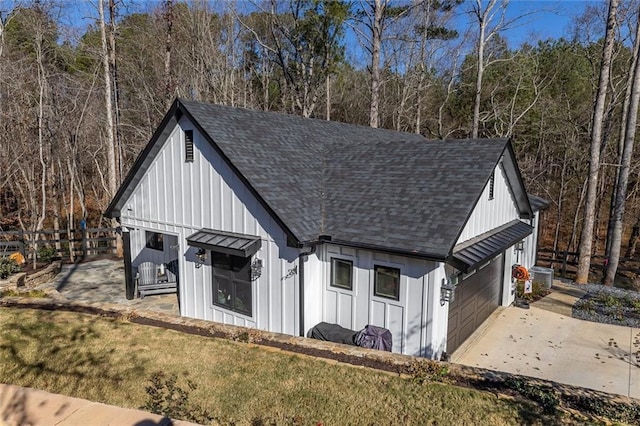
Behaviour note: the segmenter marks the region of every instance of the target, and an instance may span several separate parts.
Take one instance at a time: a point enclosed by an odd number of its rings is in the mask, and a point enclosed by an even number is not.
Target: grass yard
[[[333,425],[356,424],[492,424],[549,424],[572,420],[562,411],[562,418],[544,416],[538,406],[530,402],[497,397],[493,394],[439,383],[426,384],[367,369],[335,364],[302,356],[266,349],[249,344],[190,335],[168,330],[85,314],[9,308],[0,308],[0,382],[35,388],[130,408],[141,408],[148,400],[146,389],[154,373],[161,371],[166,375],[177,374],[179,386],[188,391],[187,379],[197,386],[188,396],[189,403],[200,408],[211,418],[223,424],[314,424]]]

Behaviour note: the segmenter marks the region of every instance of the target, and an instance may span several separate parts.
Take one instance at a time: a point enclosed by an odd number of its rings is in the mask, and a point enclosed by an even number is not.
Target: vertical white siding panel
[[[414,263],[418,262],[412,261],[408,281],[405,304],[406,308],[404,311],[405,317],[404,319],[405,329],[404,333],[406,337],[404,344],[405,354],[420,356],[423,337],[423,329],[421,321],[422,311],[427,307],[422,305],[423,300],[424,276],[418,276],[421,272]]]
[[[184,201],[188,198],[188,194],[185,194],[188,185],[186,185],[183,177],[184,169],[189,167],[190,165],[183,162],[184,158],[182,148],[183,143],[180,143],[176,150],[180,154],[173,157],[173,168],[172,172],[175,180],[172,190],[174,191],[174,202],[175,214],[173,223],[180,225],[186,225],[185,214],[186,206]],[[180,131],[180,137],[174,139],[174,147],[176,141],[181,142],[183,137]],[[182,235],[185,238],[189,235]]]
[[[393,338],[393,352],[404,353],[406,335],[404,325],[404,310],[403,306],[392,304],[387,304],[387,311],[385,328],[389,329],[391,331]]]
[[[358,259],[360,263],[354,267],[354,291],[355,295],[354,308],[354,322],[355,328],[360,329],[367,325],[370,319],[369,312],[369,296],[372,292],[370,285],[370,273],[368,269],[366,269],[367,260],[365,254],[358,250]]]
[[[503,172],[501,164],[495,168],[494,193],[494,198],[489,201],[489,184],[486,185],[480,198],[477,203],[460,236],[457,243],[461,243],[483,233],[494,229],[519,217],[516,205]]]
[[[190,196],[191,216],[189,219],[189,224],[197,229],[202,228],[202,222],[200,213],[204,194],[201,187],[201,155],[194,155],[194,161],[191,165],[189,176],[190,182],[190,188],[189,192],[194,195]],[[197,153],[199,151],[194,148]],[[193,139],[196,139],[195,135]]]
[[[176,210],[174,197],[175,191],[175,181],[174,177],[175,169],[174,164],[176,153],[175,143],[174,140],[179,138],[178,134],[174,134],[170,139],[171,143],[167,148],[167,154],[163,165],[165,172],[166,179],[164,188],[170,188],[171,190],[164,191],[166,198],[165,200],[166,206],[165,222],[169,223],[176,223],[175,218],[175,210]]]
[[[343,327],[351,329],[353,328],[352,319],[352,308],[353,298],[351,295],[343,293],[338,293],[338,319],[337,323]]]
[[[370,309],[370,315],[369,324],[375,325],[381,327],[385,327],[386,323],[386,304],[378,301],[372,300],[370,304],[371,308]],[[394,338],[394,345],[395,343],[395,336]]]
[[[325,316],[323,319],[323,321],[331,323],[338,323],[337,303],[338,305],[338,293],[330,291],[325,293]]]
[[[513,291],[512,287],[511,266],[515,263],[513,246],[505,250],[504,257],[505,267],[503,273],[503,287],[502,298],[501,302],[502,306],[507,306],[511,304],[515,299],[515,291]]]
[[[305,298],[304,296],[305,328],[304,332],[306,336],[308,330],[323,320],[323,314],[325,305],[324,296],[324,285],[326,282],[323,277],[325,263],[322,259],[323,246],[316,248],[316,252],[307,256],[307,260],[304,264],[304,276]]]

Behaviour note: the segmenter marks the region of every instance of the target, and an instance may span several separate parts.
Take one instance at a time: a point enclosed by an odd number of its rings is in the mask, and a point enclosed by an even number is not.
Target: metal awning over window
[[[456,246],[453,253],[453,266],[465,272],[473,269],[498,255],[505,250],[532,233],[533,229],[531,226],[519,220],[515,220],[509,223]]]
[[[261,241],[260,237],[256,236],[234,233],[204,228],[186,238],[188,245],[208,250],[247,258],[256,253],[261,248]]]

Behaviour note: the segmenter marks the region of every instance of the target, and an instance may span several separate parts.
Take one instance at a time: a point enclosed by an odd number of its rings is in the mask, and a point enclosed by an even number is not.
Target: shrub
[[[552,414],[556,412],[557,408],[560,403],[560,398],[557,392],[550,386],[541,384],[533,383],[524,378],[512,377],[505,381],[505,385],[509,388],[517,392],[523,396],[540,404],[544,412],[548,414]]]
[[[0,279],[5,279],[12,274],[20,271],[20,268],[13,258],[0,258]]]
[[[431,382],[447,382],[449,373],[449,369],[446,363],[428,360],[415,360],[410,362],[407,369],[409,374],[411,375],[411,380],[416,383],[422,385]]]
[[[630,308],[635,310],[640,311],[640,299],[637,299],[629,298],[625,300]]]
[[[186,381],[187,385],[185,389],[177,384],[177,375],[173,374],[169,376],[165,376],[164,372],[157,372],[152,374],[149,385],[145,389],[148,396],[147,401],[140,409],[148,411],[174,419],[184,420],[201,424],[210,424],[215,418],[207,413],[205,409],[198,404],[190,401],[190,393],[197,388],[196,384],[189,380]]]
[[[530,302],[538,300],[550,293],[550,291],[545,285],[538,282],[532,282],[532,293],[524,293],[524,281],[519,280],[517,281],[516,294],[517,298],[526,300]]]
[[[46,263],[50,263],[56,256],[56,249],[52,247],[48,247],[44,246],[38,249],[37,258]]]
[[[623,422],[627,424],[640,424],[640,404],[630,401],[629,403],[610,401],[597,396],[583,395],[574,395],[565,397],[568,405],[577,409],[593,415],[603,417],[618,422]]]
[[[597,295],[596,297],[596,301],[606,307],[611,308],[616,307],[620,307],[622,304],[622,300],[619,299],[611,295],[602,293]]]

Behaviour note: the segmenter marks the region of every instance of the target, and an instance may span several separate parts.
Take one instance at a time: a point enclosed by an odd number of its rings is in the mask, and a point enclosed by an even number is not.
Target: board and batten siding
[[[456,244],[459,244],[486,232],[490,231],[511,221],[519,218],[519,213],[512,194],[503,171],[502,164],[499,162],[494,171],[494,188],[493,199],[490,199],[490,186],[488,182],[464,227],[458,239]]]
[[[295,272],[298,261],[298,250],[287,246],[286,234],[209,142],[204,138],[186,117],[182,117],[167,139],[163,143],[158,153],[122,209],[121,214],[122,225],[132,229],[133,249],[142,250],[137,238],[144,238],[144,229],[175,236],[179,247],[177,253],[179,261],[181,314],[190,317],[290,334],[298,334],[298,276]],[[253,256],[263,260],[262,276],[252,282],[253,294],[253,316],[249,317],[213,305],[211,259],[208,253],[205,265],[196,269],[195,256],[196,249],[187,245],[186,238],[202,228],[259,236],[262,241],[261,249]],[[193,130],[194,162],[185,162],[184,130]],[[133,259],[140,253],[132,252]]]
[[[326,322],[338,324],[348,329],[359,330],[369,324],[389,329],[393,337],[393,352],[411,355],[431,357],[434,350],[430,328],[433,323],[432,311],[429,307],[433,301],[432,296],[436,278],[433,272],[437,269],[439,264],[424,260],[392,255],[384,253],[325,244],[318,248],[318,257],[322,266],[320,277],[316,276],[322,290],[322,318],[316,318]],[[400,296],[398,301],[374,295],[374,269],[376,265],[398,268],[400,272]],[[345,259],[353,262],[353,285],[351,290],[330,286],[331,258]]]

